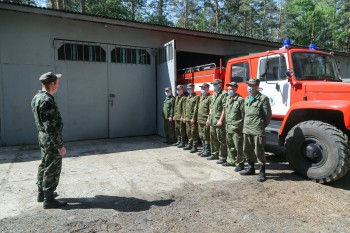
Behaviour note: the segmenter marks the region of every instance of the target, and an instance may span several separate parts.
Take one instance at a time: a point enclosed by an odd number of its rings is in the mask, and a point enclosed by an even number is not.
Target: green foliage
[[[11,2],[34,5],[41,5],[45,1],[49,8],[53,3],[53,8],[59,7],[61,9],[86,13],[116,18],[136,20],[146,22],[206,31],[225,33],[275,41],[281,41],[286,38],[291,39],[293,44],[306,46],[312,42],[316,43],[320,48],[344,51],[350,51],[350,0],[7,0]]]

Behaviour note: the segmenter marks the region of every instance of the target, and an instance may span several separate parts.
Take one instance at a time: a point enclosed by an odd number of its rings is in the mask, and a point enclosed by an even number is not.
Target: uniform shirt
[[[265,128],[270,122],[272,115],[271,107],[269,101],[268,97],[258,92],[254,97],[254,98],[251,102],[249,96],[245,97],[244,107],[244,111],[245,115],[244,122],[243,133],[248,134],[260,136],[265,136]]]
[[[210,111],[209,118],[210,116],[210,124],[211,126],[215,126],[220,118],[223,110],[223,105],[228,94],[221,89],[220,92],[216,93],[216,92],[211,96]]]
[[[196,93],[192,93],[187,96],[185,104],[185,120],[187,121],[191,121],[191,119],[195,119],[196,120],[197,113],[198,109],[197,110],[199,99],[199,95],[198,97]]]
[[[197,122],[201,124],[205,124],[207,120],[209,114],[211,99],[211,97],[209,93],[206,94],[201,96],[199,101],[198,103]]]
[[[32,110],[34,117],[36,126],[39,132],[39,140],[42,145],[46,148],[52,148],[59,149],[63,147],[62,133],[63,125],[62,119],[56,103],[54,97],[46,91],[39,91],[32,100],[31,104]]]
[[[167,119],[174,116],[175,99],[175,97],[171,95],[172,96],[167,96],[164,101],[163,108],[162,116],[166,119]]]
[[[232,98],[229,96],[227,97],[225,102],[224,105],[225,116],[226,132],[229,133],[242,133],[243,128],[244,112],[244,100],[239,94],[235,94]]]
[[[175,120],[180,120],[180,118],[184,116],[184,103],[186,99],[186,96],[183,94],[181,95],[176,96],[175,103],[174,114]]]

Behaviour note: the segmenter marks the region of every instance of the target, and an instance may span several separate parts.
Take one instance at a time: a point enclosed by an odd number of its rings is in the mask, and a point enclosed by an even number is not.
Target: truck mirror
[[[280,92],[280,86],[277,82],[275,87],[278,92]]]

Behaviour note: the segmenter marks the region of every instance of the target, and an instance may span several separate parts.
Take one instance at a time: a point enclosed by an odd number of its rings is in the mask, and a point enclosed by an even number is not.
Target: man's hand
[[[173,121],[171,120],[174,118],[170,117],[168,119],[169,121]]]
[[[173,117],[174,122],[175,121],[175,117]]]
[[[223,121],[219,120],[216,125],[217,127],[221,127],[222,126],[222,122]]]
[[[193,119],[191,119],[191,124],[195,124],[195,120]]]
[[[63,148],[58,149],[59,154],[62,156],[64,156],[66,154],[66,150],[65,147],[61,147]]]
[[[209,127],[210,125],[210,121],[208,119],[206,122],[206,126]]]

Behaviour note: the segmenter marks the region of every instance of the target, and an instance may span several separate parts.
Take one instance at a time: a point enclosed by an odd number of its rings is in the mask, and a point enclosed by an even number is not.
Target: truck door
[[[264,94],[269,97],[272,110],[274,117],[282,119],[288,111],[290,104],[290,91],[291,87],[286,75],[286,70],[289,69],[287,61],[287,54],[278,54],[259,58],[259,61],[257,73],[257,77],[261,79],[260,87],[260,91]]]
[[[176,49],[175,44],[176,46],[175,39],[163,45],[163,47],[158,49],[157,54],[157,134],[163,136],[164,136],[164,123],[162,117],[162,110],[163,104],[165,97],[165,93],[164,89],[167,87],[171,87],[175,97],[175,91],[176,69]]]

